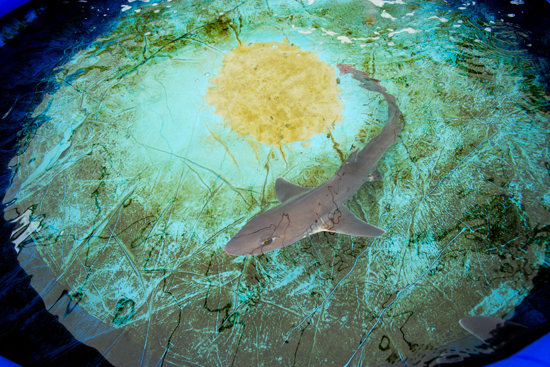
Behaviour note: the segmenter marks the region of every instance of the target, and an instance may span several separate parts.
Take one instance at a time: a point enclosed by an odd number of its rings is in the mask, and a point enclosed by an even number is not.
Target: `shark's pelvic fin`
[[[281,177],[278,177],[275,184],[275,192],[277,200],[282,203],[293,197],[297,196],[297,195],[305,193],[311,190],[311,188],[306,188],[292,183]]]
[[[368,181],[378,181],[382,180],[382,176],[378,170],[378,168],[377,168],[367,177]]]
[[[351,164],[356,163],[358,154],[359,152],[359,148],[356,148],[348,157],[345,162],[347,164]]]
[[[385,230],[367,223],[357,217],[352,213],[343,205],[338,208],[339,213],[332,218],[332,227],[326,231],[355,236],[366,237],[374,237],[379,236],[385,233]]]

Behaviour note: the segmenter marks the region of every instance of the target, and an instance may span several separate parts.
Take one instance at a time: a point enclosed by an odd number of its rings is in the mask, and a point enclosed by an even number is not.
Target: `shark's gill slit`
[[[317,232],[326,231],[362,237],[375,237],[384,234],[384,230],[363,221],[350,212],[344,205],[366,181],[380,180],[381,176],[377,168],[378,161],[389,147],[394,144],[402,127],[399,121],[401,114],[394,96],[386,92],[385,88],[381,86],[378,80],[370,78],[368,73],[359,71],[350,65],[338,64],[340,75],[351,74],[352,78],[360,82],[362,88],[382,94],[388,106],[388,120],[381,132],[367,143],[363,149],[354,150],[330,180],[314,188],[302,187],[279,177],[276,181],[275,190],[279,205],[255,216],[225,245],[225,252],[235,256],[249,256],[258,255],[291,245],[303,238]],[[276,228],[269,235],[261,228]],[[286,228],[282,223],[287,218]],[[289,221],[291,212],[293,221]]]

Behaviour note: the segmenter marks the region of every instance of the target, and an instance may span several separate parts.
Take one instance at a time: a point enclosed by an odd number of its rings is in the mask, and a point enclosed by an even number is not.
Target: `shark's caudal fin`
[[[275,191],[277,200],[281,203],[285,202],[289,199],[298,195],[303,194],[311,190],[311,188],[306,188],[292,183],[281,177],[276,179],[275,187]]]
[[[332,219],[331,227],[326,229],[326,231],[355,236],[368,237],[374,237],[379,236],[385,233],[383,229],[369,224],[360,219],[351,212],[343,205],[338,208],[339,213],[335,215]]]

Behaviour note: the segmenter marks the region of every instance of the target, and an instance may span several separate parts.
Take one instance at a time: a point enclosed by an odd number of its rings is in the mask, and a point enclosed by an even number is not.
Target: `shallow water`
[[[6,192],[4,218],[17,224],[12,237],[21,264],[49,309],[79,340],[98,349],[113,365],[125,365],[298,365],[420,365],[450,350],[477,351],[457,321],[469,315],[509,317],[533,288],[533,279],[546,263],[550,202],[548,93],[541,75],[548,63],[532,48],[542,48],[541,40],[515,22],[525,3],[494,9],[475,3],[414,3],[407,1],[239,1],[189,2],[173,0],[155,3],[142,1],[110,3],[108,11],[99,5],[97,18],[75,21],[72,27],[97,24],[103,31],[62,60],[43,78],[56,87],[38,92],[26,115],[16,154],[10,163],[14,173]],[[365,184],[346,205],[354,214],[387,231],[382,237],[362,238],[321,232],[277,251],[255,257],[232,257],[222,248],[252,216],[277,205],[273,184],[279,175],[302,186],[317,186],[330,178],[355,147],[362,147],[381,130],[387,120],[387,107],[381,95],[363,90],[353,78],[338,75],[336,63],[350,64],[376,78],[395,97],[403,115],[404,129],[378,164],[383,180]]]

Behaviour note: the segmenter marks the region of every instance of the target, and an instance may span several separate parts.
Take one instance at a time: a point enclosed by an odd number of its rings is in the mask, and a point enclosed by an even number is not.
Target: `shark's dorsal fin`
[[[275,184],[275,191],[277,200],[282,203],[293,197],[311,190],[311,188],[306,188],[292,183],[281,177],[278,177]]]
[[[385,233],[385,230],[367,223],[357,217],[352,213],[343,205],[338,208],[339,212],[331,219],[330,228],[325,230],[327,231],[354,236],[367,237],[374,237],[379,236]]]

